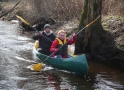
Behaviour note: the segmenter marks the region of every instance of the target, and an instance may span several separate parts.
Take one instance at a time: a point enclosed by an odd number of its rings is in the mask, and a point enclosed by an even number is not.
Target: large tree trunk
[[[98,53],[96,53],[96,49],[99,47],[100,43],[100,41],[98,33],[99,31],[99,33],[103,31],[103,29],[101,25],[101,18],[99,18],[95,23],[84,30],[79,34],[78,33],[78,38],[76,43],[75,46],[75,54],[86,53],[90,53],[94,55],[94,56],[98,56]],[[81,20],[79,26],[79,30],[80,30],[89,23],[95,19],[100,15],[101,15],[102,5],[102,0],[85,0],[84,8],[82,13]]]
[[[119,66],[124,67],[124,51],[118,48],[118,46],[117,46],[115,41],[116,39],[117,38],[113,36],[111,32],[104,30],[103,29],[101,23],[101,18],[99,18],[95,23],[84,30],[79,34],[78,35],[77,41],[75,45],[75,54],[80,54],[85,53],[87,56],[86,52],[87,53],[91,54],[92,58],[99,62],[99,61],[103,60],[108,62],[109,60],[111,64],[112,63],[113,63],[117,66]],[[102,0],[85,0],[84,11],[83,9],[81,20],[79,25],[79,29],[78,30],[82,29],[85,26],[96,18],[100,15],[101,15],[102,7]]]

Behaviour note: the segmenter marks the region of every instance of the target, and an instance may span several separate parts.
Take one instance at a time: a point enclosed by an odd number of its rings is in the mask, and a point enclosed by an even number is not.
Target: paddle
[[[28,22],[21,17],[17,15],[15,16],[18,18],[24,23],[30,27],[37,32],[38,32],[38,30],[30,25]],[[43,36],[49,40],[51,42],[52,42],[49,38],[42,34],[42,36]]]
[[[42,62],[34,65],[31,67],[35,70],[33,71],[40,71],[42,67],[43,62],[44,62],[48,59],[54,54],[55,54],[55,50],[53,53]],[[86,28],[88,27],[96,21],[97,21],[100,16],[98,16],[95,20],[91,22],[82,29],[79,31],[78,31],[76,35],[77,35]],[[59,50],[72,39],[72,38],[68,40],[65,44],[58,48],[58,50]]]

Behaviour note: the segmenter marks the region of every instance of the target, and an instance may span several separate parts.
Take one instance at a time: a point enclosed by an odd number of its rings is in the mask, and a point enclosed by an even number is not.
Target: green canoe
[[[42,62],[55,68],[62,70],[67,70],[68,71],[77,73],[81,75],[86,75],[88,72],[88,65],[87,60],[85,54],[80,55],[75,57],[67,58],[51,58],[53,57],[48,58],[45,62],[44,60],[49,56],[43,54],[36,51],[36,50],[35,48],[36,54],[35,52],[36,55],[41,61]]]

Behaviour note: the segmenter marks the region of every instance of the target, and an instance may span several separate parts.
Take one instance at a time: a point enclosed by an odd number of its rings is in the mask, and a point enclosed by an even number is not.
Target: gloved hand
[[[39,31],[38,34],[40,37],[42,35],[42,31]]]
[[[74,38],[76,41],[77,35],[75,33],[73,36],[73,40]]]
[[[53,51],[58,52],[59,50],[57,48]]]

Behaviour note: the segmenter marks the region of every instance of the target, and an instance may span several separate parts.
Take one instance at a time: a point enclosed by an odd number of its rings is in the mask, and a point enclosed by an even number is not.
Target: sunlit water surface
[[[32,40],[32,36],[34,33],[35,32],[26,33],[28,32],[22,33],[21,32],[18,27],[18,24],[13,24],[10,22],[0,21],[0,90],[124,90],[124,74],[121,72],[115,69],[99,64],[88,61],[89,67],[89,73],[85,76],[78,76],[68,73],[70,72],[57,70],[49,66],[45,66],[45,67],[44,71],[40,72],[36,72],[32,71],[28,68],[27,67],[35,63],[37,63],[37,60],[33,58],[32,49],[34,41]]]

